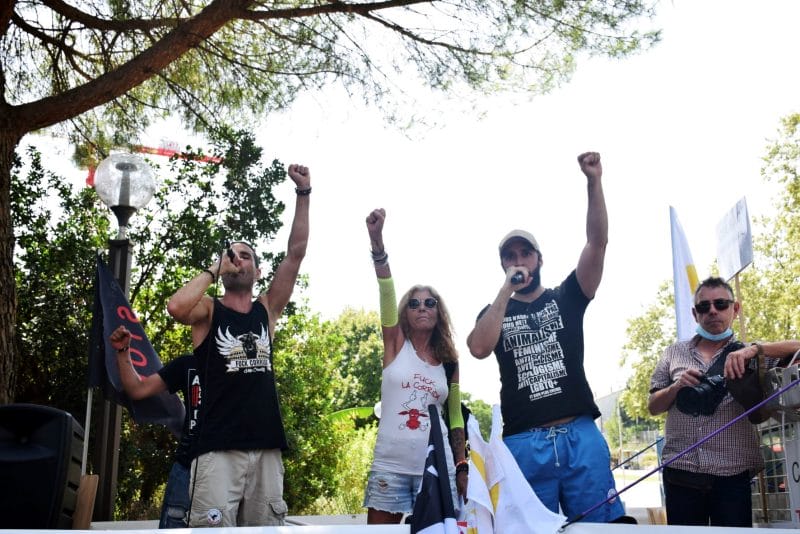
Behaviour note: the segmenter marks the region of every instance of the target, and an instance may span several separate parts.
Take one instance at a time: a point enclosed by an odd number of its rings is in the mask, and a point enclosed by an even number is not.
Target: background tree
[[[450,4],[431,0],[401,0],[354,2],[258,2],[251,0],[213,0],[192,4],[154,0],[121,2],[44,0],[40,2],[10,0],[0,6],[0,404],[14,400],[16,300],[13,267],[14,240],[10,212],[10,176],[14,150],[25,134],[56,125],[82,145],[84,159],[101,159],[106,146],[132,140],[154,119],[179,114],[187,127],[203,131],[219,121],[236,120],[243,125],[269,111],[287,107],[301,90],[320,87],[338,80],[351,92],[360,92],[366,100],[387,102],[387,116],[402,97],[402,84],[407,79],[446,92],[464,87],[484,92],[513,88],[544,92],[570,76],[578,52],[622,57],[656,41],[658,33],[633,31],[630,24],[653,13],[649,0],[576,2],[461,0]],[[402,71],[412,65],[417,77]]]
[[[345,344],[340,368],[341,382],[338,386],[338,391],[334,406],[335,410],[359,407],[372,407],[380,400],[383,348],[380,320],[376,311],[365,311],[346,308],[334,322],[333,327],[342,337]]]
[[[17,311],[16,346],[21,357],[16,369],[18,396],[21,401],[58,407],[80,418],[85,411],[87,382],[88,327],[91,323],[94,289],[95,252],[106,247],[105,237],[109,234],[108,211],[99,203],[93,190],[83,189],[74,192],[62,178],[44,169],[40,152],[29,148],[25,158],[16,158],[11,190],[12,213],[18,250],[15,273],[18,298]]]
[[[18,252],[16,259],[16,290],[19,297],[16,345],[21,356],[18,371],[18,401],[60,407],[82,420],[86,403],[88,334],[94,300],[95,253],[106,248],[110,233],[109,214],[91,188],[73,189],[62,178],[44,169],[40,153],[30,149],[24,158],[15,159],[10,198]],[[262,245],[278,231],[284,206],[272,196],[273,187],[285,180],[285,171],[279,162],[264,164],[250,133],[219,131],[214,155],[224,157],[223,164],[209,165],[190,160],[170,161],[171,171],[154,198],[154,206],[133,218],[128,232],[135,246],[136,263],[132,271],[130,300],[163,362],[192,349],[189,328],[176,328],[163,306],[168,296],[220,252],[222,238],[241,238],[259,245],[264,273],[268,273],[281,255],[268,253]],[[134,426],[124,411],[118,499],[121,517],[130,517],[132,503],[142,503],[143,510],[159,501],[158,489],[165,479],[175,441],[161,426]]]
[[[612,457],[612,464],[618,464],[622,458],[620,456],[620,439],[621,435],[624,431],[624,423],[621,419],[619,412],[615,410],[604,424],[603,433],[608,443]],[[625,441],[625,435],[622,436],[623,444]]]
[[[800,114],[792,114],[782,119],[778,138],[768,145],[762,169],[762,176],[765,180],[781,184],[783,188],[776,199],[772,215],[759,219],[754,234],[754,264],[740,274],[740,282],[748,340],[775,340],[800,338],[800,302],[797,297],[800,293],[800,176],[797,169],[800,164]]]
[[[463,403],[470,409],[471,413],[477,420],[483,438],[488,442],[492,427],[492,406],[480,399],[472,399],[472,395],[468,392],[462,390],[461,394]]]
[[[330,515],[361,514],[364,510],[363,505],[364,493],[367,483],[368,473],[372,463],[375,442],[377,435],[377,424],[373,422],[367,425],[356,427],[351,420],[349,423],[341,422],[336,423],[337,431],[346,438],[337,452],[334,471],[337,482],[337,491],[330,495],[320,496],[306,509],[306,513],[313,515]]]
[[[290,449],[285,454],[285,486],[284,497],[291,507],[293,514],[303,513],[319,498],[331,497],[338,492],[337,461],[346,442],[345,434],[336,431],[335,422],[326,416],[334,411],[336,391],[339,380],[339,369],[345,344],[339,332],[329,323],[320,323],[318,318],[299,313],[289,317],[276,331],[274,360],[277,386],[281,400],[281,409]]]
[[[630,417],[654,420],[661,420],[650,415],[647,407],[651,378],[656,364],[666,347],[675,341],[676,334],[673,289],[671,282],[665,282],[659,289],[655,302],[646,309],[643,314],[628,321],[628,326],[626,330],[627,340],[623,347],[620,365],[622,367],[630,363],[633,372],[619,400],[624,410]]]
[[[761,173],[764,180],[777,182],[783,186],[775,201],[773,215],[760,218],[754,226],[753,237],[754,263],[740,274],[740,295],[736,296],[743,301],[742,311],[748,340],[779,340],[800,338],[800,301],[796,298],[800,291],[800,172],[800,114],[791,114],[782,120],[777,139],[768,144]],[[650,379],[656,363],[666,347],[674,341],[676,335],[673,302],[672,283],[668,282],[660,287],[655,301],[643,314],[630,320],[627,332],[628,337],[620,364],[632,363],[634,371],[622,396],[623,407],[633,417],[646,418]],[[741,339],[738,321],[734,321],[733,328]]]

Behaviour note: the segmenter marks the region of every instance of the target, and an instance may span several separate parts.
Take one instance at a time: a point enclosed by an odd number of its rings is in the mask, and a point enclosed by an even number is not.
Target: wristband
[[[211,277],[212,279],[212,283],[216,283],[216,277],[214,273],[210,270],[205,268],[203,272],[208,273]]]
[[[398,324],[398,313],[395,290],[393,280],[390,276],[389,278],[378,278],[380,303],[380,318],[382,327],[392,327]]]
[[[453,430],[459,428],[463,429],[465,425],[461,408],[461,401],[460,388],[459,384],[455,382],[451,382],[449,386],[448,402],[449,424],[449,429]]]
[[[756,342],[754,342],[749,345],[751,346],[755,346],[757,351],[755,357],[758,357],[763,355],[763,347],[760,343]]]
[[[307,196],[311,194],[312,189],[310,186],[304,189],[296,188],[295,187],[295,191],[298,196]]]
[[[129,350],[129,345],[127,345],[120,348],[116,349],[115,349],[118,354],[121,354]]]

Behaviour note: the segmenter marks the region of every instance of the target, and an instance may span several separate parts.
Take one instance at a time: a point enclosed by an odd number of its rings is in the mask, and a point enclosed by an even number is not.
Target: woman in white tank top
[[[371,211],[366,221],[380,293],[380,310],[384,348],[381,393],[381,419],[364,504],[368,509],[368,524],[399,523],[405,513],[411,513],[424,468],[430,425],[428,405],[437,404],[439,414],[443,413],[446,401],[454,417],[450,417],[450,447],[446,449],[452,488],[454,480],[459,494],[465,497],[467,482],[463,420],[461,416],[457,358],[449,314],[438,292],[430,286],[415,285],[402,296],[398,306],[382,234],[385,212],[382,208]],[[444,363],[454,366],[455,370],[448,384]],[[447,427],[442,420],[444,443],[448,441]]]

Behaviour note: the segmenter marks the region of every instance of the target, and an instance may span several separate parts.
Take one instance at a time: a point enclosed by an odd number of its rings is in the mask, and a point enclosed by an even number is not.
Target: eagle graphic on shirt
[[[216,341],[218,352],[227,360],[226,367],[226,372],[259,372],[272,371],[271,358],[271,347],[268,334],[262,325],[260,335],[250,332],[238,335],[232,335],[227,327],[223,333],[221,326],[218,330]]]

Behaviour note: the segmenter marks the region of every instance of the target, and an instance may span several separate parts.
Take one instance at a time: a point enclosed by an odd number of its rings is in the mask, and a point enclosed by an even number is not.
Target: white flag
[[[675,209],[670,205],[670,219],[672,247],[675,312],[677,324],[677,337],[678,341],[689,339],[695,334],[696,323],[691,312],[693,305],[695,291],[699,283],[696,270],[685,235],[678,219]]]
[[[495,533],[556,534],[567,519],[564,515],[550,511],[537,497],[502,438],[502,422],[500,406],[495,404],[493,408],[493,419],[489,450],[493,461],[486,466],[491,468],[491,472],[487,473],[490,495],[495,491],[495,485],[499,488],[494,516]]]
[[[489,474],[493,471],[491,466],[492,458],[488,444],[482,437],[477,419],[473,416],[468,416],[467,421],[470,446],[467,500],[463,510],[465,520],[467,524],[466,530],[467,534],[494,534],[493,515],[498,493],[500,487],[494,486],[495,490],[492,495],[489,490],[490,485],[493,485],[489,478]]]

